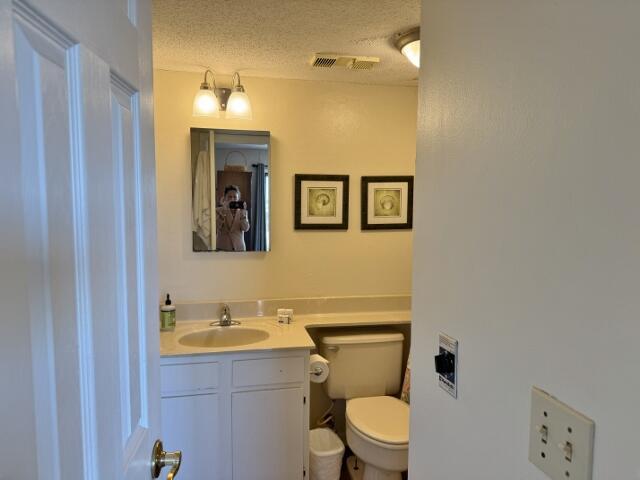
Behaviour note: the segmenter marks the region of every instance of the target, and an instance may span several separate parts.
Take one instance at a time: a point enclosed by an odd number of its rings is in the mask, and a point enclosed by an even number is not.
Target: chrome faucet
[[[223,304],[221,309],[219,322],[220,326],[230,326],[232,323],[232,319],[230,309],[228,305],[227,304]]]
[[[230,308],[227,304],[222,304],[222,308],[221,306],[219,321],[213,322],[209,326],[216,326],[227,327],[233,325],[239,325],[240,322],[232,320]]]

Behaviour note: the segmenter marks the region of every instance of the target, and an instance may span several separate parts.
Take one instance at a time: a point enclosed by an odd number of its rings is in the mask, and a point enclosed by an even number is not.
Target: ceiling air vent
[[[369,70],[373,68],[378,62],[379,64],[380,59],[376,57],[355,57],[351,65],[347,67],[354,70]]]
[[[313,67],[324,68],[332,68],[338,59],[339,58],[337,55],[321,54],[315,54],[312,59],[311,63]]]
[[[355,70],[371,70],[375,64],[379,63],[380,59],[376,57],[371,57],[355,56],[332,54],[325,54],[317,53],[313,55],[310,64],[315,68],[336,68],[340,67]]]

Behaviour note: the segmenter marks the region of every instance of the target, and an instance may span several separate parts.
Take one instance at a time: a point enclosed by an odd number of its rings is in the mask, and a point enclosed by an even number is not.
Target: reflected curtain
[[[266,224],[266,193],[267,169],[266,165],[260,163],[254,166],[256,170],[255,181],[255,197],[253,200],[253,209],[251,222],[251,226],[253,250],[258,251],[267,251]]]

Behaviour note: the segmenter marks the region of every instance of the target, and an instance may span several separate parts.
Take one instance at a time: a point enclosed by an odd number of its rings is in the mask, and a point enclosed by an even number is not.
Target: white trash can
[[[309,447],[310,451],[310,480],[339,480],[340,476],[343,456],[345,449],[344,445],[340,438],[331,430],[327,428],[318,428],[310,431]]]

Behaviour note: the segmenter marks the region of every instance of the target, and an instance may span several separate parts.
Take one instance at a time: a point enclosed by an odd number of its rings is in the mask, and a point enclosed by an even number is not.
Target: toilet
[[[354,478],[365,480],[401,480],[401,473],[408,469],[409,417],[409,405],[393,396],[399,392],[401,381],[403,334],[395,332],[374,332],[368,333],[351,332],[321,337],[319,351],[330,363],[330,373],[323,387],[330,399],[346,399],[346,429],[347,443],[357,457],[358,471],[355,477],[350,465],[350,475]]]

